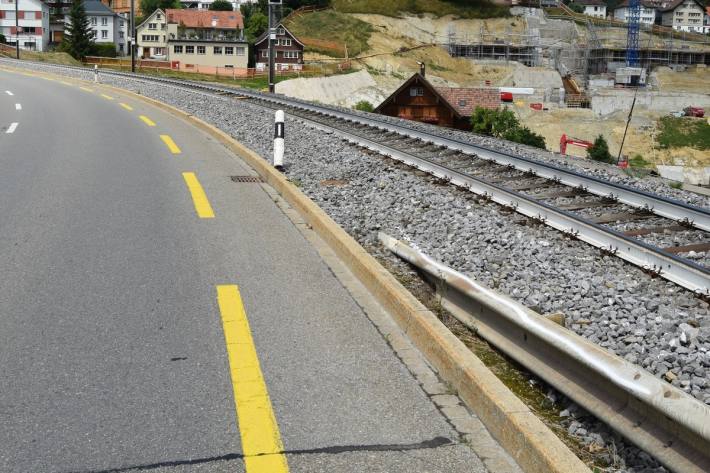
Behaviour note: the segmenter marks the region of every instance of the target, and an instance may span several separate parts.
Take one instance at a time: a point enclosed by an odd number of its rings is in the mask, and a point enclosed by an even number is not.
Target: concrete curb
[[[192,115],[169,105],[127,90],[106,85],[89,83],[124,94],[130,95],[187,121],[215,138],[247,163],[294,208],[313,229],[333,250],[349,269],[376,298],[436,370],[441,378],[450,384],[465,403],[483,422],[491,433],[527,473],[569,473],[590,471],[538,417],[503,384],[493,373],[420,302],[317,205],[258,154],[235,140],[224,132]]]

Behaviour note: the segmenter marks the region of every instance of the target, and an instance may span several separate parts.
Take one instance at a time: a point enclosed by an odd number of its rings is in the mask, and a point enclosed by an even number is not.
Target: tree
[[[6,42],[6,37],[2,34],[0,32],[0,44],[5,44]]]
[[[531,131],[528,127],[520,125],[519,121],[514,112],[507,108],[501,109],[488,109],[481,107],[476,107],[471,117],[472,130],[476,133],[503,139],[543,149],[546,149],[544,137]]]
[[[231,3],[229,1],[225,0],[214,0],[211,5],[210,4],[209,10],[216,11],[233,11],[233,7]]]
[[[591,159],[597,161],[608,163],[612,163],[614,160],[609,151],[608,144],[602,135],[599,135],[595,140],[592,146],[587,149],[587,156]]]
[[[542,149],[546,149],[546,145],[544,137],[531,131],[528,127],[523,126],[519,126],[504,133],[502,137],[507,140],[531,146]]]
[[[152,13],[158,9],[165,11],[167,9],[178,9],[183,8],[179,0],[140,0],[140,5],[143,17],[144,18],[148,18]]]
[[[91,28],[84,6],[83,0],[75,0],[72,4],[69,14],[69,24],[66,28],[62,45],[62,49],[67,52],[73,57],[80,60],[89,55],[94,43],[94,33]]]
[[[373,105],[369,102],[365,100],[364,100],[357,102],[354,107],[356,110],[368,112],[372,112],[374,109]]]
[[[248,40],[252,42],[266,31],[268,27],[268,17],[264,14],[259,11],[252,14],[247,23],[245,30]]]

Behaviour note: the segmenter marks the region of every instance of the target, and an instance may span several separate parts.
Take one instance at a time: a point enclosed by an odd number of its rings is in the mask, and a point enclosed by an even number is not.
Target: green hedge
[[[91,47],[89,54],[89,56],[93,56],[114,58],[117,57],[116,45],[112,43],[94,43]]]

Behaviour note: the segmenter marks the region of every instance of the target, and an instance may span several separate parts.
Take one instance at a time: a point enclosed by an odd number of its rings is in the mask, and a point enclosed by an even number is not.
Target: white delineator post
[[[285,115],[283,110],[277,110],[275,114],[275,123],[274,146],[274,167],[278,169],[283,169],[283,162],[285,147],[284,141],[285,129],[284,119],[285,121]]]
[[[94,82],[97,83],[98,83],[98,65],[95,64],[94,67]]]

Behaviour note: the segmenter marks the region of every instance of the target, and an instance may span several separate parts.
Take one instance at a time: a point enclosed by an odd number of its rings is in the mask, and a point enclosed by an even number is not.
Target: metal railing
[[[509,356],[589,411],[644,450],[648,452],[673,471],[698,473],[710,471],[710,407],[641,368],[581,337],[507,297],[484,286],[386,234],[380,233],[379,238],[385,247],[420,270],[434,285],[444,308],[465,325]]]

